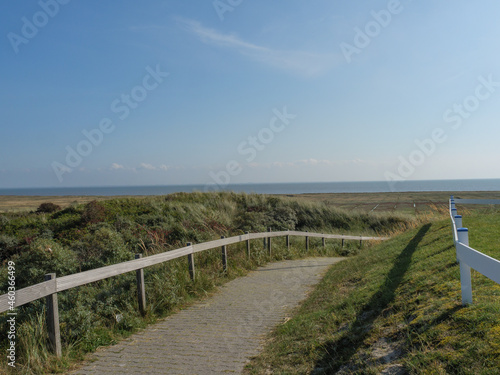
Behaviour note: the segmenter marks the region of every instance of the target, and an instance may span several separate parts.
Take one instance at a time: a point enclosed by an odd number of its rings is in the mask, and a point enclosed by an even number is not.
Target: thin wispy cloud
[[[169,171],[167,170],[172,169],[168,166],[163,164],[159,166],[158,169],[164,171]]]
[[[124,169],[124,166],[117,163],[113,163],[110,168],[111,170],[115,170]]]
[[[139,166],[130,167],[117,163],[112,163],[112,164],[109,169],[115,171],[119,170],[126,171],[131,171],[129,170],[136,172],[140,170],[153,171],[164,171],[164,172],[168,171],[172,169],[178,169],[181,167],[173,167],[163,164],[156,166],[152,164],[143,162],[138,165]]]
[[[139,169],[154,170],[158,169],[154,166],[148,163],[141,163],[139,167]]]
[[[261,63],[278,68],[283,69],[306,76],[317,76],[322,74],[341,63],[342,59],[338,55],[332,54],[320,54],[303,51],[274,49],[245,41],[234,34],[225,34],[216,30],[205,27],[199,22],[193,20],[179,19],[179,21],[184,28],[198,37],[203,43],[234,50],[243,55]]]

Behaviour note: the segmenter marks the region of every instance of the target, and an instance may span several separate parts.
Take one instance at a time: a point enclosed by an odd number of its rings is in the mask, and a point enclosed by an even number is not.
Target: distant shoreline
[[[391,184],[386,181],[331,182],[285,183],[270,183],[234,184],[220,187],[207,185],[176,185],[154,186],[115,186],[93,187],[72,187],[34,188],[0,189],[0,196],[75,196],[79,197],[86,196],[137,196],[164,195],[176,192],[230,191],[263,194],[311,194],[334,193],[385,193],[396,192],[400,193],[417,192],[488,191],[489,192],[500,191],[500,179],[473,179],[471,180],[425,180],[396,182]]]

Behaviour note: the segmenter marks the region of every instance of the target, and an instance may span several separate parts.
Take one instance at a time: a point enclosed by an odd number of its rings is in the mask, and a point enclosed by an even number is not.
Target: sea
[[[442,191],[450,192],[471,191],[500,191],[500,179],[467,179],[463,180],[424,180],[400,181],[390,184],[386,181],[329,182],[281,183],[232,184],[227,186],[187,185],[141,186],[68,187],[20,188],[0,188],[0,195],[31,196],[110,196],[133,195],[143,196],[148,195],[164,195],[177,192],[211,191],[216,190],[263,194],[282,194],[347,193],[407,192]]]

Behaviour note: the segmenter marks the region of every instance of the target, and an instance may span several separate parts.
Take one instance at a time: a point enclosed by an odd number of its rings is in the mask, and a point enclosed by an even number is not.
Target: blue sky
[[[108,2],[72,0],[6,1],[0,5],[0,124],[0,187],[204,184],[217,184],[257,182],[353,181],[433,179],[498,178],[500,128],[500,49],[498,44],[500,4],[496,1],[338,1],[271,1],[257,0]]]

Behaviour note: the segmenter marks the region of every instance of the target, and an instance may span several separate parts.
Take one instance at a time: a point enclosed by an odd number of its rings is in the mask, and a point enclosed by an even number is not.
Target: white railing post
[[[461,282],[462,302],[463,305],[472,304],[472,294],[471,275],[471,271],[470,267],[463,262],[460,262],[460,278]]]
[[[451,207],[452,209],[456,209],[455,202],[452,198],[450,201]]]
[[[468,229],[466,228],[460,227],[460,231],[459,229],[456,225],[456,222],[455,224],[455,228],[457,236],[457,237],[456,241],[468,245]],[[458,256],[458,251],[456,247],[456,260],[459,264],[460,262],[460,260]],[[465,231],[462,230],[465,229]]]
[[[472,292],[471,275],[471,271],[470,266],[466,264],[458,258],[460,266],[460,278],[461,282],[462,302],[463,305],[472,304]],[[457,231],[458,238],[458,242],[464,245],[469,246],[468,229],[466,228],[458,228]]]
[[[467,228],[459,227],[461,228],[457,228],[457,231],[458,241],[467,246],[469,246],[468,228]]]
[[[457,210],[456,208],[453,208],[452,207],[451,212],[452,217],[456,217],[454,216],[458,215]]]
[[[460,215],[456,215],[454,216],[455,224],[457,229],[460,228],[462,228],[462,216]]]

